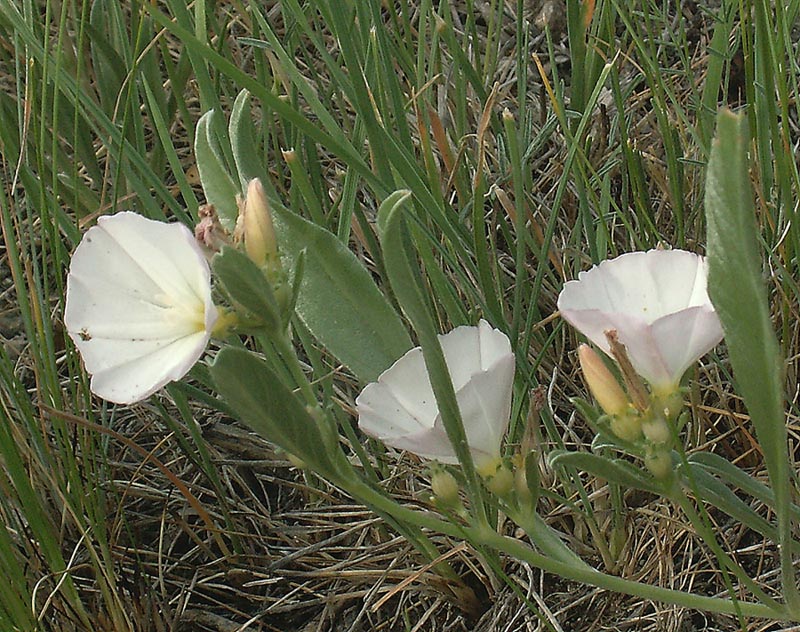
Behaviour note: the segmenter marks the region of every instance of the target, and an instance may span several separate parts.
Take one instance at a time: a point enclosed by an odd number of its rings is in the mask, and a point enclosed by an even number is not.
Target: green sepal
[[[597,433],[593,439],[591,446],[591,451],[596,454],[605,449],[609,449],[628,454],[643,457],[645,452],[643,443],[635,443],[622,439],[613,433],[610,424],[610,419],[608,415],[600,415],[597,425]]]
[[[586,400],[580,397],[570,398],[570,402],[577,411],[589,424],[593,430],[597,431],[602,413],[595,407]]]
[[[269,282],[259,267],[244,254],[232,247],[225,246],[222,251],[214,256],[211,263],[215,277],[235,304],[248,312],[248,316],[263,324],[266,330],[272,332],[282,331],[283,327],[282,311]]]
[[[535,451],[531,451],[525,456],[523,465],[525,473],[525,477],[527,489],[530,495],[528,502],[532,510],[535,510],[540,494],[541,483],[539,469],[539,454]]]

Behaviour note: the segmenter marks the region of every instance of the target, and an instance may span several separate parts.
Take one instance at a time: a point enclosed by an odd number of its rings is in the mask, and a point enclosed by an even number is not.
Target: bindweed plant
[[[551,450],[548,464],[588,472],[612,484],[660,495],[678,507],[717,558],[728,591],[726,596],[707,596],[634,581],[597,569],[581,558],[536,510],[541,490],[532,446],[503,443],[523,389],[513,389],[518,349],[509,336],[509,323],[489,318],[441,333],[420,263],[427,256],[415,235],[424,228],[413,208],[427,202],[407,189],[384,194],[377,213],[377,229],[387,285],[382,288],[337,235],[289,210],[266,185],[245,138],[251,124],[246,93],[240,94],[225,135],[212,111],[199,122],[195,153],[207,201],[194,239],[185,227],[149,220],[127,213],[102,218],[84,236],[73,257],[68,279],[65,324],[92,377],[91,388],[99,396],[122,404],[140,400],[188,372],[219,398],[221,406],[289,455],[293,463],[322,477],[381,515],[431,560],[455,596],[474,599],[428,536],[435,532],[470,542],[487,566],[502,576],[501,558],[506,555],[570,580],[649,599],[710,611],[800,621],[800,604],[792,561],[800,546],[793,536],[792,477],[784,423],[781,362],[761,278],[748,173],[746,129],[742,117],[722,111],[710,159],[706,201],[709,243],[707,259],[688,251],[660,249],[625,254],[601,263],[565,285],[557,302],[561,315],[603,353],[583,344],[578,351],[583,376],[599,408],[576,396],[575,407],[597,433],[589,451]],[[684,451],[684,374],[724,336],[737,380],[762,446],[770,477],[769,487],[713,452]],[[707,514],[709,505],[779,544],[783,594],[771,594],[727,553]],[[431,499],[420,507],[401,503],[383,490],[374,460],[382,445],[415,454],[431,463]],[[319,376],[307,364],[297,340],[312,338],[364,386],[354,405],[360,431],[378,441],[366,441],[346,416],[351,409],[323,396]],[[731,490],[730,483],[774,509],[774,520],[763,517]],[[510,519],[528,538],[506,535],[502,517]],[[203,370],[192,370],[214,337]]]

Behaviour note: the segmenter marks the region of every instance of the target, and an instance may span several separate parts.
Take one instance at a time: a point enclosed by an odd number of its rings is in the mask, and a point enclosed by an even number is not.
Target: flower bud
[[[262,267],[277,260],[278,255],[276,238],[268,202],[262,185],[258,177],[249,181],[246,198],[244,204],[240,204],[240,213],[237,223],[237,233],[243,239],[245,250],[249,258],[258,265]]]
[[[641,425],[642,431],[648,440],[655,445],[670,445],[672,441],[672,434],[668,424],[662,417],[656,416],[654,418],[643,420]]]
[[[660,399],[655,404],[663,413],[666,420],[673,420],[677,419],[684,405],[684,400],[683,393],[678,389]]]
[[[611,416],[621,416],[628,412],[630,405],[630,401],[612,373],[607,368],[597,353],[586,344],[581,344],[578,350],[579,359],[584,378],[592,394],[605,413]]]
[[[645,455],[644,462],[646,467],[656,479],[664,481],[669,478],[672,473],[672,461],[670,451],[666,450],[655,450]]]
[[[636,442],[641,438],[642,432],[642,423],[638,413],[631,410],[617,416],[610,417],[610,428],[614,435],[624,440],[631,442]]]
[[[499,497],[503,498],[507,496],[514,487],[515,480],[514,473],[505,464],[501,464],[494,473],[484,479],[484,482],[488,490]]]
[[[432,473],[431,482],[431,488],[435,499],[440,506],[451,508],[456,506],[460,503],[459,494],[459,485],[455,478],[447,471],[443,469],[437,469]]]

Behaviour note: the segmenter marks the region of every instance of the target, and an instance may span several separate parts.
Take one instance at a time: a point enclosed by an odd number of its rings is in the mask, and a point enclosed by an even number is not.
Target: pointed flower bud
[[[501,498],[507,497],[514,487],[514,473],[506,464],[499,462],[493,472],[484,475],[484,483],[489,491]]]
[[[581,369],[589,389],[596,400],[605,413],[612,416],[620,416],[626,413],[630,405],[629,399],[613,375],[596,352],[586,344],[581,344],[578,353]]]
[[[672,444],[672,434],[668,424],[664,418],[660,416],[654,416],[649,419],[642,420],[642,431],[647,440],[653,444],[659,446],[664,446]]]
[[[655,478],[662,481],[666,480],[672,475],[673,469],[670,450],[662,449],[655,449],[648,452],[643,460],[647,468]]]
[[[277,244],[268,201],[261,183],[257,177],[249,181],[246,198],[244,204],[240,204],[240,215],[237,222],[237,234],[244,242],[245,251],[250,259],[258,265],[263,267],[268,264],[272,264],[278,260]]]

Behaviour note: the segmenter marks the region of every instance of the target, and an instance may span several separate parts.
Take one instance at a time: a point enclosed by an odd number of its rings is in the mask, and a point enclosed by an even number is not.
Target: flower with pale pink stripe
[[[578,279],[566,283],[558,299],[558,307],[562,317],[606,353],[611,354],[606,331],[615,330],[636,372],[649,383],[656,396],[668,395],[676,390],[685,371],[722,339],[723,333],[719,319],[707,293],[707,265],[703,257],[683,250],[651,250],[646,252],[627,253],[580,273]]]

